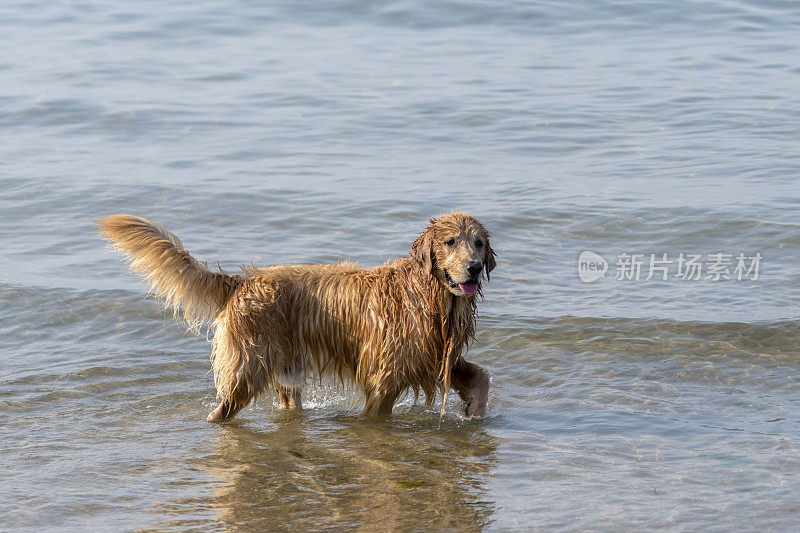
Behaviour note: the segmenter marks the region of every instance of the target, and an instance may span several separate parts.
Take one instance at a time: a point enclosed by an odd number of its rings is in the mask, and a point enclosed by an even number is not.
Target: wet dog
[[[267,268],[244,268],[240,276],[211,271],[186,251],[179,239],[156,222],[129,215],[113,215],[98,221],[100,232],[130,262],[130,270],[145,277],[153,294],[182,315],[192,329],[208,323],[213,331],[212,365],[220,405],[207,416],[209,421],[228,420],[260,394],[273,389],[278,392],[281,408],[299,408],[305,379],[328,376],[357,383],[366,396],[365,415],[380,417],[389,415],[398,397],[409,389],[423,393],[429,406],[440,390],[444,403],[451,386],[466,404],[465,414],[476,417],[485,414],[490,378],[484,369],[465,360],[462,354],[474,335],[477,298],[496,263],[488,232],[478,220],[461,212],[430,219],[430,224],[412,244],[409,256],[373,269],[359,269],[353,264],[276,266]]]

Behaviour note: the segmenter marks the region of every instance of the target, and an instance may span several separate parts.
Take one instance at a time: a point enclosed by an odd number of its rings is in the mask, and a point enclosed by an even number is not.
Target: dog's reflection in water
[[[213,439],[217,454],[202,465],[219,482],[210,497],[220,526],[256,530],[341,528],[371,530],[400,529],[404,530],[437,529],[477,530],[489,523],[495,505],[486,496],[486,479],[495,462],[496,440],[480,428],[481,421],[461,421],[445,418],[441,427],[437,427],[439,415],[418,407],[385,421],[372,421],[350,415],[316,414],[312,411],[283,413],[274,418],[273,427],[265,430],[251,429],[240,423],[217,427]]]

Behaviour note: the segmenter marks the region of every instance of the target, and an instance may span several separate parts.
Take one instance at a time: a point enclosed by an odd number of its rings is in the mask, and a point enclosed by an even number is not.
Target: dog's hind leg
[[[233,417],[243,408],[247,406],[254,396],[245,383],[240,382],[233,390],[230,395],[221,402],[217,408],[208,415],[207,422],[220,422],[225,421]]]
[[[280,401],[279,409],[302,409],[302,405],[301,398],[303,386],[305,385],[305,377],[302,363],[298,358],[294,358],[283,369],[278,378],[278,384],[276,387]]]
[[[279,395],[280,402],[279,409],[302,409],[301,394],[303,389],[299,388],[288,388],[280,386],[276,389]]]
[[[465,411],[467,416],[484,416],[488,399],[489,383],[489,373],[481,367],[473,363],[468,362],[461,357],[451,369],[451,387],[456,390],[461,398],[466,404]]]
[[[207,419],[210,423],[228,420],[245,407],[256,397],[265,391],[270,381],[264,365],[264,358],[256,351],[247,351],[227,342],[223,335],[215,336],[214,358],[213,363],[218,395],[222,400],[218,407],[208,415]]]

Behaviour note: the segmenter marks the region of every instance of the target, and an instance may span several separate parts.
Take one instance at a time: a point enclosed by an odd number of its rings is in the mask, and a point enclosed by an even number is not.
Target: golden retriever
[[[412,244],[409,256],[372,269],[359,269],[354,264],[273,266],[268,268],[243,267],[242,275],[213,272],[186,252],[180,240],[156,222],[129,215],[111,215],[97,222],[102,235],[130,262],[130,270],[147,278],[151,292],[177,313],[181,308],[184,320],[194,329],[208,322],[213,330],[212,366],[220,405],[208,415],[208,421],[227,421],[259,395],[274,388],[278,392],[281,408],[301,408],[301,391],[309,374],[314,378],[328,377],[357,383],[366,396],[365,415],[379,417],[389,416],[398,397],[408,389],[424,393],[429,406],[441,390],[444,408],[450,386],[465,400],[467,416],[483,416],[489,391],[489,374],[482,368],[463,359],[462,353],[474,335],[477,296],[482,294],[482,277],[488,278],[496,263],[488,232],[476,218],[458,212],[431,219],[429,225]]]

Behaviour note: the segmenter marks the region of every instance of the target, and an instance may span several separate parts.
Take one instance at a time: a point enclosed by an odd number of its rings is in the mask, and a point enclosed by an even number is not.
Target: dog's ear
[[[433,238],[434,231],[432,226],[436,221],[436,219],[430,218],[431,224],[414,242],[411,247],[410,254],[411,258],[421,264],[427,273],[432,274],[434,261]]]
[[[496,267],[496,255],[491,246],[488,239],[486,239],[485,252],[485,258],[484,262],[487,281],[489,280],[489,276],[491,271]]]

